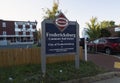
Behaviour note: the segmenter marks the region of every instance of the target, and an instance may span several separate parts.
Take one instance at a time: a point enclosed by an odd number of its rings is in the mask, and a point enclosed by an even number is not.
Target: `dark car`
[[[104,38],[100,38],[93,41],[90,41],[87,46],[88,50],[89,51],[93,51],[91,50],[97,51],[101,51],[106,53],[107,54],[111,54],[115,52],[120,52],[120,37],[106,37]]]
[[[80,38],[79,40],[79,44],[84,50],[84,38]]]
[[[85,44],[85,38],[80,38],[79,40],[79,44],[84,50]],[[89,40],[89,38],[86,38],[87,43]]]

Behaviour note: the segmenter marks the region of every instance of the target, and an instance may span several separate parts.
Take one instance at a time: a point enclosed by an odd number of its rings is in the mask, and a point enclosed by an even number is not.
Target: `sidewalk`
[[[120,71],[120,69],[114,68],[114,63],[116,62],[120,62],[120,59],[118,58],[113,55],[108,55],[101,53],[97,53],[99,54],[88,54],[88,61],[92,61],[93,62],[97,65],[109,71]]]

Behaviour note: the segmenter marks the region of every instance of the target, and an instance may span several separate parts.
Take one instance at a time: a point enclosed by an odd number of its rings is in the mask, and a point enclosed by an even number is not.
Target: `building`
[[[22,44],[33,44],[35,41],[34,35],[36,30],[37,22],[35,21],[36,22],[26,21],[12,21],[4,20],[0,20],[0,45],[7,45]]]
[[[108,29],[109,32],[110,30],[111,36],[112,37],[120,37],[120,26],[115,26],[113,27],[106,28]]]

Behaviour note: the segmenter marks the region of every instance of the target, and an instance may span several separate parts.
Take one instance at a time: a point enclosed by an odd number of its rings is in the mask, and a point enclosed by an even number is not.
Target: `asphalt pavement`
[[[97,53],[95,54],[88,54],[88,61],[92,61],[93,62],[100,67],[101,67],[109,71],[120,71],[120,68],[116,68],[114,67],[115,63],[116,62],[120,62],[120,57],[119,59],[120,56],[117,56],[117,57],[114,55],[109,55],[102,53]]]
[[[95,82],[92,83],[120,83],[120,77],[114,77],[114,78],[103,80]]]
[[[116,62],[120,63],[120,57],[118,54],[117,56],[113,55],[107,55],[103,53],[98,53],[94,54],[88,54],[88,61],[92,61],[93,62],[100,67],[107,70],[107,71],[112,72],[120,72],[120,68],[116,68],[115,67],[115,62]],[[107,79],[102,80],[94,82],[92,83],[120,83],[120,76],[114,76],[114,77]],[[120,67],[120,65],[118,65],[119,67]]]

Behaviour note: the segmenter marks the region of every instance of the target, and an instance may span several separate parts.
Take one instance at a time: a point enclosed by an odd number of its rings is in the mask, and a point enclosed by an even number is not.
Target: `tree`
[[[45,14],[44,18],[47,19],[54,19],[58,11],[59,1],[56,2],[54,1],[52,9],[46,8],[48,9],[44,11],[45,13]]]
[[[99,37],[110,37],[111,35],[110,31],[106,28],[101,28],[101,36]]]
[[[115,22],[113,21],[105,21],[105,20],[100,23],[101,28],[106,28],[115,26]]]
[[[115,26],[115,21],[110,21],[110,25],[111,27]]]
[[[34,39],[34,43],[37,43],[38,39],[37,38],[38,34],[36,29],[34,33],[33,32]]]
[[[111,32],[107,29],[109,29],[115,26],[115,22],[113,21],[103,21],[100,23],[101,29],[101,37],[110,37],[111,36]]]
[[[37,32],[37,38],[38,40],[41,39],[41,32],[40,28]]]
[[[93,17],[90,19],[90,23],[86,23],[88,27],[88,30],[86,32],[90,39],[91,40],[93,40],[100,37],[101,33],[101,31],[99,23],[97,22],[97,18],[96,17]]]
[[[39,30],[35,30],[34,34],[33,32],[35,43],[36,43],[40,40],[41,36],[41,33],[40,28]]]
[[[103,21],[100,23],[101,27],[102,28],[106,28],[110,26],[110,25],[109,21]]]

